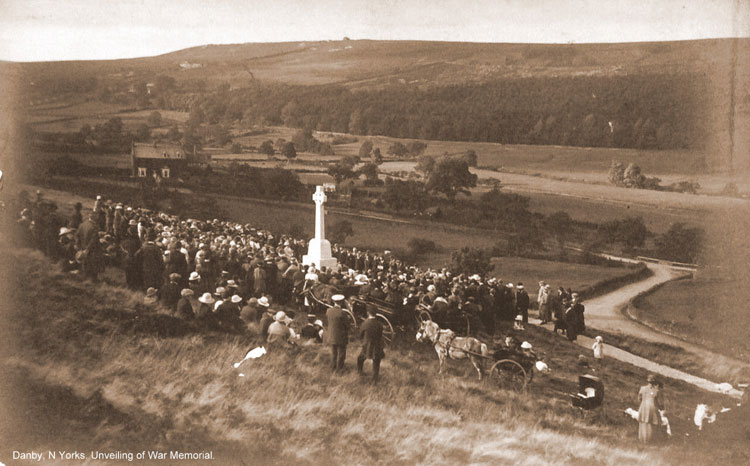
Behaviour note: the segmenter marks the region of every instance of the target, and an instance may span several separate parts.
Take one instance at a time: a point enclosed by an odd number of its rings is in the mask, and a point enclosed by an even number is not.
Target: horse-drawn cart
[[[377,309],[376,318],[380,320],[383,325],[383,338],[387,343],[391,343],[394,339],[395,333],[394,327],[391,322],[394,317],[394,311],[385,302],[375,302],[369,299],[365,300],[355,295],[345,299],[342,309],[349,317],[353,329],[358,328],[367,317],[367,306],[373,306]],[[318,284],[314,286],[305,287],[303,294],[308,305],[314,310],[319,312],[323,312],[332,306],[331,301],[332,295],[341,293],[338,289],[329,285]]]
[[[495,385],[501,388],[513,390],[519,392],[524,391],[528,383],[532,382],[535,366],[538,360],[535,354],[530,350],[527,352],[509,348],[500,348],[493,352],[492,359],[494,362],[489,371],[489,380]]]
[[[485,344],[472,337],[457,336],[455,332],[449,329],[440,329],[439,325],[431,320],[426,319],[421,321],[420,329],[417,333],[417,341],[423,342],[427,340],[434,344],[440,363],[439,373],[441,373],[444,363],[448,359],[469,359],[476,370],[481,381],[487,364],[492,363],[488,372],[490,382],[496,387],[523,393],[533,376],[534,369],[547,372],[548,368],[531,349],[531,345],[526,344],[516,347],[508,345],[492,350]]]

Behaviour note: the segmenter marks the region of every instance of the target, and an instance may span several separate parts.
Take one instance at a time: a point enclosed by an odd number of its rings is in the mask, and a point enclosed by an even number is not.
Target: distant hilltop
[[[750,55],[750,39],[710,39],[668,42],[585,44],[535,44],[357,40],[203,45],[152,57],[118,60],[0,64],[1,74],[16,78],[22,102],[44,97],[76,94],[145,107],[188,110],[200,107],[204,115],[221,111],[208,120],[236,120],[247,117],[267,123],[365,135],[383,135],[408,138],[652,149],[700,149],[706,156],[708,169],[750,168],[750,161],[737,162],[750,145],[750,71],[747,60],[738,59]],[[170,83],[169,92],[130,102],[133,93],[159,80]]]

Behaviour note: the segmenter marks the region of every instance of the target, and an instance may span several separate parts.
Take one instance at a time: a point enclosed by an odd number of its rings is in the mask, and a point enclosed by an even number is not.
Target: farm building
[[[133,143],[131,150],[132,176],[137,177],[174,178],[179,177],[189,165],[203,165],[207,163],[206,157],[196,154],[185,154],[179,145],[159,143]]]

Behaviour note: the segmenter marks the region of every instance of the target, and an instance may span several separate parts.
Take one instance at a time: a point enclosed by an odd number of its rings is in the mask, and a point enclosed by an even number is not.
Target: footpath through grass
[[[69,450],[138,451],[146,449],[192,451],[212,450],[220,464],[549,464],[682,464],[732,463],[748,457],[747,444],[731,449],[685,441],[696,402],[720,402],[719,398],[677,381],[666,380],[667,402],[675,437],[668,446],[640,449],[636,442],[637,424],[621,412],[627,407],[637,407],[637,391],[647,375],[642,369],[608,360],[604,376],[606,391],[604,408],[584,416],[570,405],[565,394],[575,389],[577,375],[585,370],[576,363],[581,349],[543,329],[532,328],[518,335],[544,354],[553,373],[536,376],[527,394],[507,392],[476,381],[468,363],[452,361],[445,376],[438,376],[434,349],[415,343],[412,333],[401,335],[394,348],[388,349],[379,386],[363,383],[353,371],[334,377],[328,371],[328,349],[324,346],[276,352],[235,369],[233,365],[255,344],[252,337],[210,333],[167,315],[150,313],[141,306],[142,295],[104,283],[95,284],[61,273],[37,252],[0,247],[4,296],[0,307],[5,325],[2,394],[4,405],[0,434],[0,460],[6,460],[12,450],[65,448]],[[352,344],[347,364],[351,370],[358,345]]]

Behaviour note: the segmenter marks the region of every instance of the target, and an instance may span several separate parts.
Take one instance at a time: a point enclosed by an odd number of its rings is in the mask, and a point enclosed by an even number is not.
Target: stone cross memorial
[[[332,256],[330,242],[325,239],[325,217],[324,204],[327,199],[322,186],[317,186],[312,198],[316,205],[315,232],[315,237],[309,241],[308,250],[308,254],[303,257],[303,265],[313,265],[320,270],[321,267],[334,268],[337,266],[337,259]]]

